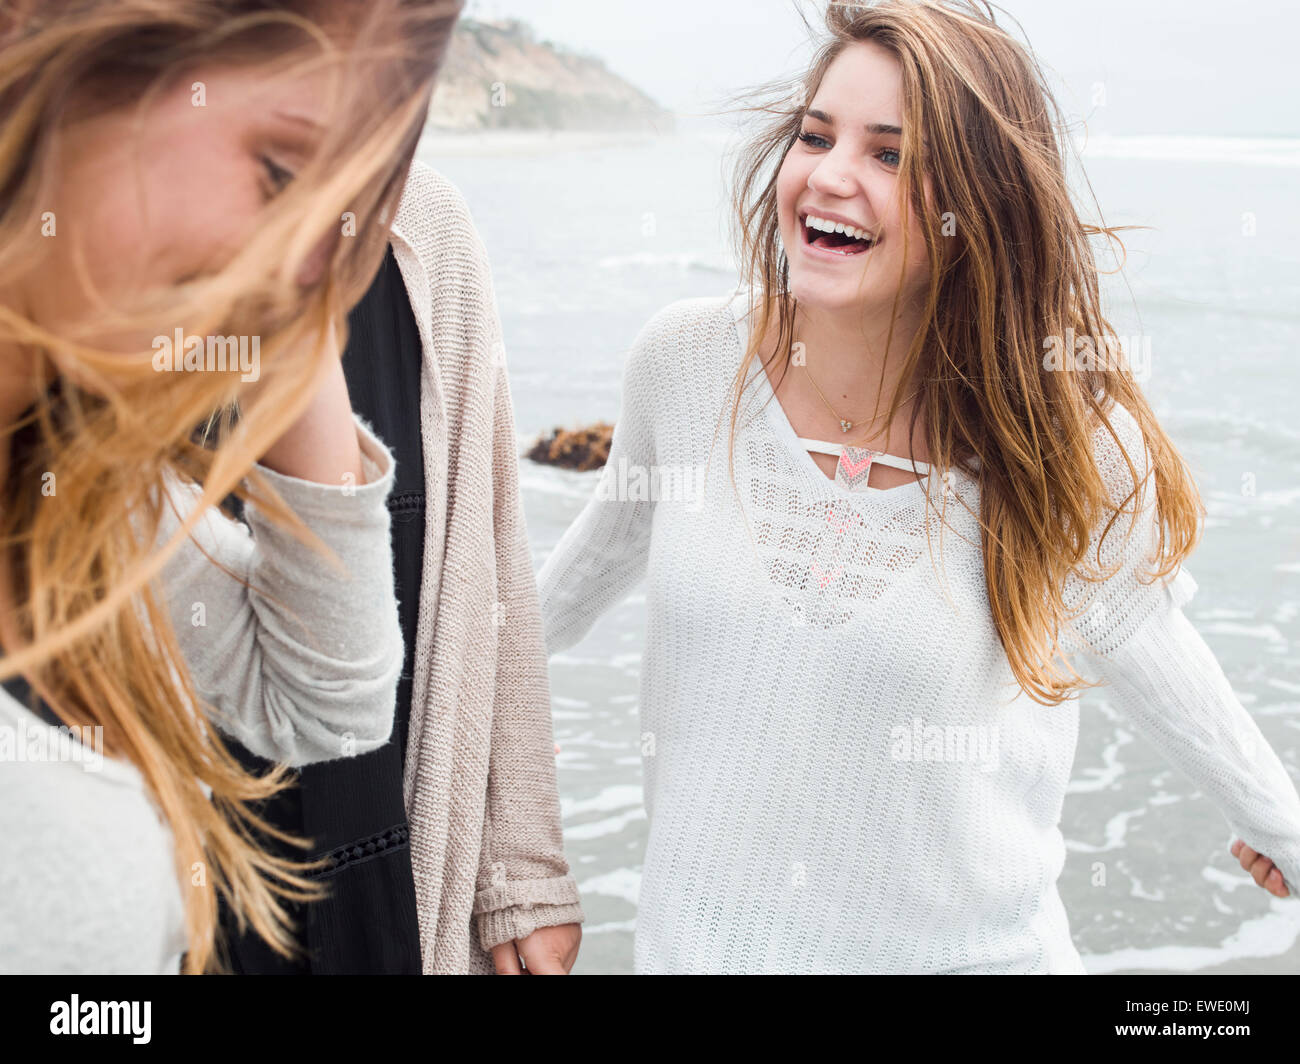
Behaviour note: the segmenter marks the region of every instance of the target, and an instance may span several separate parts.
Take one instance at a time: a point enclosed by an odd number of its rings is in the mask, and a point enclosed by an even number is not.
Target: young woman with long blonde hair
[[[738,257],[747,288],[733,298],[674,303],[642,330],[626,365],[622,408],[606,469],[637,491],[605,483],[542,568],[541,591],[550,651],[571,646],[642,574],[649,574],[641,708],[648,837],[634,949],[639,972],[1083,972],[1056,884],[1066,856],[1059,821],[1077,739],[1079,690],[1100,682],[1138,730],[1212,798],[1241,839],[1233,849],[1260,884],[1279,896],[1300,885],[1300,798],[1183,610],[1196,585],[1181,564],[1196,544],[1202,510],[1192,478],[1109,338],[1090,238],[1067,193],[1065,132],[1037,64],[985,8],[969,3],[889,2],[828,7],[828,38],[802,82],[777,103],[738,166]],[[684,500],[653,490],[702,468],[704,490]]]
[[[284,772],[250,776],[229,754],[218,728],[275,762],[297,764],[365,753],[388,740],[403,649],[392,583],[387,497],[393,482],[393,455],[351,411],[338,353],[346,316],[378,268],[438,65],[460,5],[452,0],[99,2],[8,3],[0,14],[0,392],[2,502],[0,760],[0,968],[22,971],[204,972],[214,960],[217,897],[282,953],[293,947],[287,904],[319,894],[297,861],[265,853],[257,805],[283,787]],[[230,494],[243,500],[251,532],[213,507]]]

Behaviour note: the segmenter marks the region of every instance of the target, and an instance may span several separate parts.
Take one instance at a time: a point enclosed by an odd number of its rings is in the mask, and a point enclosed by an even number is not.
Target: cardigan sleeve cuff
[[[480,891],[476,895],[473,912],[477,922],[481,947],[487,950],[509,941],[525,938],[539,928],[584,922],[584,915],[581,909],[575,879],[570,875],[551,879],[514,881]]]
[[[503,909],[480,915],[478,921],[480,945],[486,952],[503,943],[524,939],[540,928],[583,922],[584,916],[579,904],[565,905],[538,905],[528,909],[517,907]]]

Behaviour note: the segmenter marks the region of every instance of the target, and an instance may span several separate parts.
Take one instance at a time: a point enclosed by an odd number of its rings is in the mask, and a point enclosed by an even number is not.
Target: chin
[[[873,301],[873,294],[870,287],[865,288],[858,283],[858,279],[831,279],[807,275],[803,270],[790,274],[788,288],[793,297],[802,307],[830,312],[836,312],[863,306]]]

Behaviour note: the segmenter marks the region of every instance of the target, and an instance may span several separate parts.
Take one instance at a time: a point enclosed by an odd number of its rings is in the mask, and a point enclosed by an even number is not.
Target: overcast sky
[[[1271,137],[1300,136],[1295,51],[1300,38],[1300,18],[1293,0],[1249,0],[1231,5],[1215,0],[1091,0],[1085,4],[1067,4],[1057,0],[1008,0],[1002,5],[1019,23],[1040,60],[1061,79],[1060,103],[1072,117],[1091,112],[1089,128],[1096,133]],[[725,95],[797,68],[808,51],[795,0],[468,0],[467,13],[482,18],[516,17],[529,22],[541,38],[600,56],[612,68],[673,110],[699,113],[717,105]],[[1105,106],[1094,110],[1090,102],[1097,83],[1105,87]],[[820,5],[804,0],[815,13]]]

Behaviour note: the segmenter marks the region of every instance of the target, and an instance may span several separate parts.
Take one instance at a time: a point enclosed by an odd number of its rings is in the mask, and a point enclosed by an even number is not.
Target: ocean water
[[[1106,278],[1107,314],[1121,336],[1141,336],[1151,355],[1145,389],[1164,425],[1191,464],[1209,511],[1203,542],[1187,565],[1200,587],[1186,611],[1294,778],[1300,778],[1300,328],[1300,142],[1146,137],[1096,140],[1084,150],[1085,171],[1107,223],[1150,226],[1123,234],[1128,251],[1124,273]],[[622,360],[641,325],[664,304],[683,297],[722,295],[736,282],[725,244],[725,137],[705,132],[659,137],[515,135],[426,139],[420,154],[458,184],[469,201],[493,264],[521,445],[549,428],[617,417]],[[1061,825],[1069,849],[1060,887],[1078,947],[1090,972],[1300,972],[1300,899],[1277,900],[1255,886],[1229,854],[1230,829],[1210,801],[1143,742],[1108,703],[1104,689],[1083,696],[1079,747]],[[629,972],[646,823],[641,801],[637,706],[645,601],[639,590],[607,614],[581,644],[550,662],[566,848],[588,915],[578,972]],[[523,463],[520,472],[535,563],[539,566],[593,491],[596,477]]]

